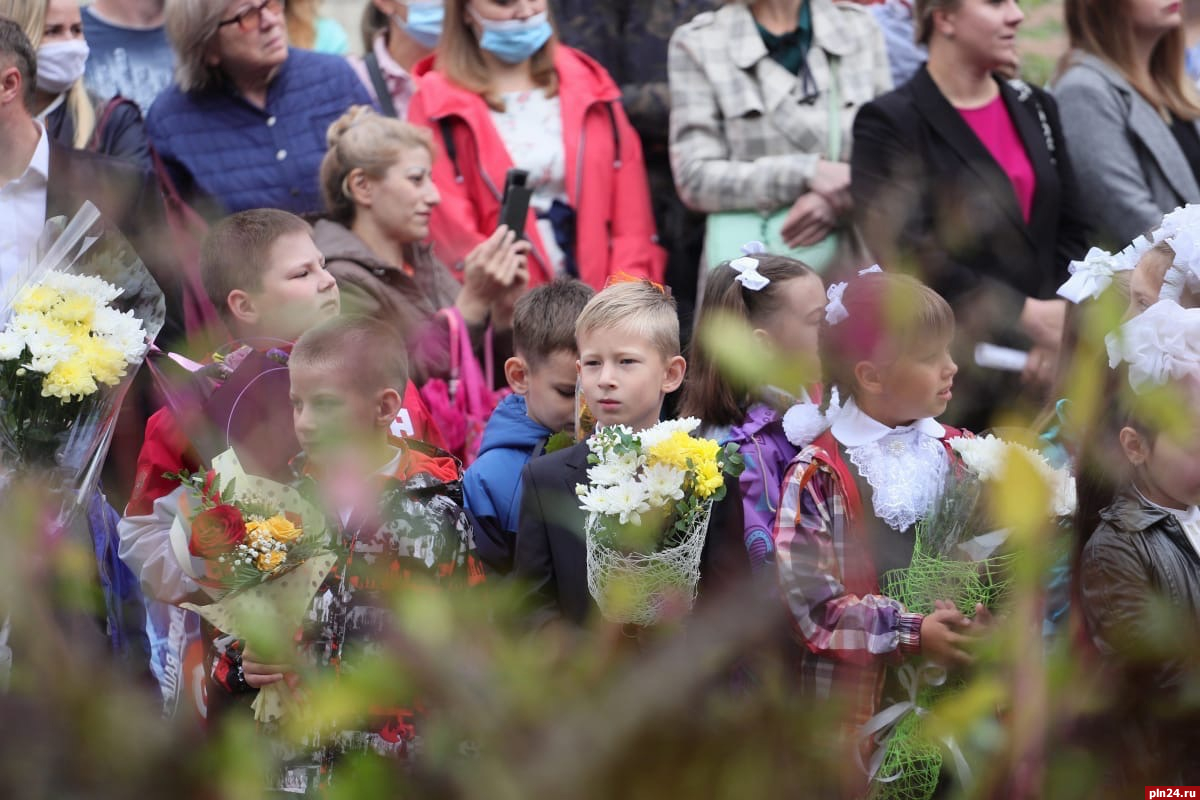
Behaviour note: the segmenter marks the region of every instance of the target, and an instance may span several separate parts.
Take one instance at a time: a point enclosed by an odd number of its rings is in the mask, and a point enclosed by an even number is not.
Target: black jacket
[[[1200,779],[1200,710],[1187,696],[1195,690],[1200,624],[1200,558],[1175,516],[1140,499],[1136,494],[1122,494],[1100,514],[1101,523],[1084,547],[1079,570],[1081,609],[1090,635],[1113,679],[1113,714],[1124,721],[1107,729],[1119,733],[1121,741],[1110,743],[1125,756],[1125,779],[1132,784],[1142,780],[1137,771],[1147,772],[1163,783],[1194,784]]]
[[[1050,298],[1066,276],[1068,263],[1086,253],[1087,230],[1054,99],[1041,89],[999,81],[1000,91],[1036,174],[1036,188],[1030,221],[1025,223],[1009,178],[932,79],[923,67],[908,83],[862,107],[855,121],[851,187],[862,231],[871,250],[888,266],[907,259],[929,284],[958,308],[981,294],[996,313],[993,318],[1013,328],[1026,297]]]
[[[586,515],[580,508],[575,486],[587,482],[588,446],[585,442],[531,460],[524,468],[522,476],[522,495],[514,561],[514,575],[527,583],[532,622],[536,627],[560,618],[580,626],[588,622],[600,611],[588,590],[584,534]],[[723,593],[750,577],[749,560],[743,543],[740,496],[736,490],[728,492],[724,500],[714,505],[701,558],[697,603],[718,602]]]

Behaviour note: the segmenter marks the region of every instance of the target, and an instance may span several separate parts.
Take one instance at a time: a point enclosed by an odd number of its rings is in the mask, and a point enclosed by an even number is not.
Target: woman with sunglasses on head
[[[668,70],[671,92],[670,154],[677,188],[686,205],[708,214],[705,261],[711,266],[738,255],[737,247],[749,240],[763,241],[770,252],[795,257],[822,272],[856,256],[848,227],[850,129],[859,107],[892,86],[883,36],[867,10],[854,3],[836,3],[831,0],[730,0],[722,9],[701,15],[675,31],[669,47]]]
[[[432,239],[441,260],[461,270],[467,255],[498,228],[507,171],[514,167],[527,171],[532,195],[523,233],[530,243],[529,276],[531,287],[564,275],[575,276],[597,289],[620,272],[661,282],[667,256],[658,245],[640,142],[621,105],[621,92],[603,68],[582,53],[558,43],[545,0],[446,0],[444,24],[436,56],[415,68],[419,86],[408,111],[410,121],[433,130],[439,147],[432,174],[442,198],[431,219]]]
[[[851,185],[860,229],[871,251],[885,267],[915,272],[953,305],[959,325],[955,360],[961,367],[948,417],[956,424],[979,430],[989,427],[995,410],[1016,412],[1022,399],[1036,409],[1053,377],[1064,323],[1065,302],[1054,297],[1071,260],[1084,257],[1087,231],[1056,105],[1045,91],[1001,77],[1017,65],[1015,36],[1024,16],[1016,0],[916,0],[917,41],[928,46],[928,61],[905,85],[865,106],[855,122]],[[981,342],[1029,351],[1022,382],[1009,372],[975,366],[974,347]]]
[[[259,207],[273,207],[299,214],[320,212],[323,206],[317,175],[325,149],[325,131],[350,105],[371,103],[370,97],[352,69],[341,57],[289,48],[282,0],[167,0],[165,12],[167,33],[176,54],[176,83],[160,95],[147,115],[148,135],[183,192],[213,200],[217,208],[206,209],[216,215]]]
[[[150,167],[149,151],[143,120],[137,106],[131,102],[108,103],[90,95],[85,89],[83,77],[89,51],[84,35],[80,8],[76,0],[0,0],[0,18],[9,18],[19,25],[36,49],[37,71],[33,114],[45,127],[49,137],[60,144],[76,149],[87,149],[131,162],[142,168]]]

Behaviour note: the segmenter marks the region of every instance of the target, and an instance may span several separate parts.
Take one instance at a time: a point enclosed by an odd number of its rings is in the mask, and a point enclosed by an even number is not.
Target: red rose
[[[202,512],[193,519],[191,536],[189,542],[189,550],[193,556],[208,559],[214,559],[233,550],[234,546],[243,541],[246,536],[246,525],[241,513],[237,508],[227,505],[220,505]]]

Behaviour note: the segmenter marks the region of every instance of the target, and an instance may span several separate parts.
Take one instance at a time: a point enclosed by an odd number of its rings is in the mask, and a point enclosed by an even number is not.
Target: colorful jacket
[[[345,525],[339,525],[338,560],[311,600],[299,640],[297,662],[302,666],[349,675],[373,658],[372,651],[388,639],[395,627],[392,611],[400,594],[436,589],[453,590],[479,585],[484,579],[482,567],[475,556],[472,528],[462,504],[457,462],[447,452],[403,444],[403,456],[391,477],[379,477],[378,507],[352,511]],[[380,697],[368,718],[310,734],[310,748],[285,761],[279,787],[311,789],[328,781],[330,768],[343,753],[368,751],[407,759],[420,749],[420,721],[425,711],[415,699],[398,691],[395,697]],[[218,637],[211,675],[217,690],[231,694],[253,693],[243,678],[241,643]],[[299,483],[302,492],[316,496],[316,479],[306,474]],[[303,460],[296,462],[299,472],[306,472]]]
[[[864,507],[856,481],[834,437],[827,431],[795,457],[785,476],[774,531],[778,577],[803,652],[800,659],[800,684],[820,699],[835,697],[846,704],[853,725],[861,725],[875,713],[882,693],[886,667],[920,652],[921,614],[909,613],[899,601],[880,594],[878,573],[863,520]],[[952,437],[966,434],[946,426],[945,447]]]
[[[779,506],[781,488],[788,466],[797,454],[798,448],[789,441],[783,429],[782,420],[772,408],[764,404],[756,404],[750,408],[745,421],[731,430],[727,441],[738,444],[740,453],[744,460],[744,469],[738,479],[742,504],[744,528],[744,540],[752,569],[756,571],[775,561],[774,525]]]
[[[563,126],[568,202],[576,214],[576,258],[580,279],[599,291],[609,278],[621,272],[662,282],[666,253],[658,246],[640,140],[621,107],[621,92],[604,70],[592,58],[560,44],[554,48]],[[409,121],[432,129],[439,144],[432,175],[443,199],[432,215],[432,237],[438,257],[460,270],[467,254],[499,226],[499,215],[506,172],[515,165],[490,117],[489,107],[481,96],[455,84],[437,70],[432,56],[413,68],[420,87],[409,105]],[[536,286],[555,277],[537,229],[535,213],[530,210],[524,232],[534,248],[530,264],[530,286]]]

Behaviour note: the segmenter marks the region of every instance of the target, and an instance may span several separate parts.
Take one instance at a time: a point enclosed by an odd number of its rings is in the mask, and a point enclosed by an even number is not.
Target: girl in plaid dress
[[[944,476],[953,463],[948,441],[962,433],[935,421],[949,401],[956,369],[948,350],[954,330],[953,312],[942,297],[909,276],[865,271],[853,280],[829,287],[820,351],[829,387],[837,387],[846,400],[842,409],[832,405],[824,415],[789,415],[783,424],[792,440],[811,439],[790,464],[782,488],[774,532],[778,576],[800,648],[800,690],[820,700],[835,698],[853,715],[846,721],[858,727],[878,710],[887,666],[918,655],[949,667],[967,664],[973,621],[949,606],[928,615],[910,613],[898,600],[880,594],[880,576],[888,570],[907,567],[912,557],[915,523],[929,511],[940,494]]]

